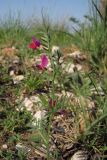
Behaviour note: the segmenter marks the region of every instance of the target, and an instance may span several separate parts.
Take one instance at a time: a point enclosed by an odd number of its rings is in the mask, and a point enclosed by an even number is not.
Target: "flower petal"
[[[28,47],[32,49],[37,49],[37,45],[36,47],[35,43],[31,42],[33,43],[30,43]]]
[[[46,68],[42,68],[44,67],[40,64],[37,64],[36,67],[40,70],[44,70]]]
[[[37,40],[34,36],[32,38],[32,42],[35,43],[35,44],[38,48],[41,44],[39,40]]]
[[[46,68],[48,64],[48,57],[46,55],[42,55],[41,58],[41,64],[43,68]]]

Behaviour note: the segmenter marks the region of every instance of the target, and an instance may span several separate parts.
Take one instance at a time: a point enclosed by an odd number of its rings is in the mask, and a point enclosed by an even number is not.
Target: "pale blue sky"
[[[11,10],[12,15],[14,15],[18,13],[16,12],[20,12],[21,17],[24,19],[31,17],[33,15],[37,16],[41,15],[41,9],[44,8],[44,11],[48,13],[46,14],[49,14],[51,18],[56,19],[54,20],[61,19],[67,17],[73,16],[77,18],[82,19],[83,15],[87,13],[88,11],[88,0],[0,0],[0,17],[6,17]]]

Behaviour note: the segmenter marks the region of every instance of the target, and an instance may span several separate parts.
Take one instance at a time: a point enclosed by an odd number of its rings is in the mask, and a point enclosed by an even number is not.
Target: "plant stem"
[[[93,128],[100,122],[106,118],[107,117],[107,113],[105,114],[104,114],[98,119],[93,122],[87,129],[85,135],[87,135],[89,131],[93,130],[91,129]]]

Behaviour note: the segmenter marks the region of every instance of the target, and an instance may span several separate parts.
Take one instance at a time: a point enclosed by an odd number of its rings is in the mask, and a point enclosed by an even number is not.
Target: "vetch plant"
[[[38,70],[43,71],[43,72],[40,72],[41,78],[39,75],[39,80],[40,82],[45,81],[43,82],[47,81],[46,82],[51,85],[51,90],[50,88],[49,93],[51,96],[49,97],[52,97],[47,104],[48,110],[49,109],[47,126],[44,127],[46,127],[45,129],[42,125],[38,127],[37,125],[36,127],[38,130],[43,141],[45,146],[46,146],[47,152],[47,159],[49,160],[51,158],[50,151],[50,140],[51,128],[52,120],[54,113],[55,112],[54,107],[56,107],[56,99],[54,99],[55,91],[54,81],[56,76],[56,69],[53,62],[56,59],[53,59],[51,52],[50,54],[51,50],[50,43],[50,38],[49,33],[44,33],[43,37],[42,38],[44,37],[44,39],[42,39],[43,43],[42,42],[43,48],[44,49],[46,53],[41,53],[41,50],[40,52],[41,58],[40,56],[40,61],[39,63],[34,65],[35,68],[37,69],[35,73],[37,73],[40,71]],[[39,48],[41,44],[40,41],[39,41],[34,37],[33,36],[32,41],[29,46],[29,48],[33,49],[34,50],[40,49]],[[48,69],[49,59],[51,64],[52,70],[52,74],[49,74],[49,72],[44,72],[44,71]],[[44,137],[44,132],[46,132],[47,131],[46,137],[45,135]],[[46,104],[44,103],[43,103],[44,107]],[[41,132],[41,129],[45,131]],[[50,79],[52,83],[50,84]],[[47,51],[46,49],[47,47]],[[45,78],[46,76],[46,80]]]

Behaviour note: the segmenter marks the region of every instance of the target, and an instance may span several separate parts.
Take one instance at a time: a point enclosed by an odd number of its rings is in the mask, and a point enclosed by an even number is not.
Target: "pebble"
[[[22,81],[24,78],[24,76],[22,75],[16,75],[18,76],[13,76],[13,83],[15,84],[19,84],[21,80]]]
[[[7,149],[8,148],[7,144],[3,144],[2,147],[3,149]]]
[[[10,76],[14,76],[15,75],[14,70],[11,70],[9,74]]]
[[[53,55],[59,51],[60,51],[60,47],[58,46],[52,46],[52,55]]]
[[[88,158],[88,156],[87,151],[80,150],[76,152],[71,158],[71,160],[87,160]]]
[[[28,111],[32,111],[33,103],[28,97],[25,97],[24,101],[23,102],[24,107],[25,106]]]
[[[20,143],[18,143],[15,148],[17,149],[15,150],[19,150],[18,151],[26,154],[27,153],[31,151],[31,149],[25,146]]]
[[[32,96],[28,98],[28,96],[27,98],[26,96],[22,104],[22,105],[26,107],[27,110],[33,112],[33,106],[37,105],[36,106],[36,108],[41,108],[42,105],[41,102],[40,98],[37,96]]]
[[[32,124],[33,126],[37,126],[37,124],[39,128],[40,127],[40,123],[46,116],[47,111],[43,110],[42,111],[40,110],[38,111],[33,115],[34,119],[33,123]],[[38,124],[38,122],[39,122],[39,123]]]
[[[44,110],[40,111],[42,110],[37,111],[34,115],[34,117],[37,121],[41,121],[44,117],[45,118],[47,112]]]
[[[81,52],[79,51],[75,51],[67,55],[70,57],[75,58],[76,58],[80,56],[81,54]]]
[[[68,64],[64,64],[63,62],[62,67],[62,69],[66,70],[64,71],[68,73],[73,73],[74,71],[75,65],[70,63]]]

